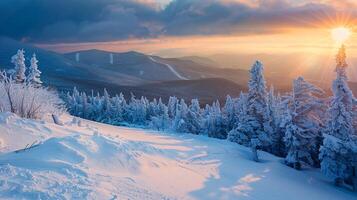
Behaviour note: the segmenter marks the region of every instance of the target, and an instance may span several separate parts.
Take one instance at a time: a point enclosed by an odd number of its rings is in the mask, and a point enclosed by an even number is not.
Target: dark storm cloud
[[[57,42],[60,41],[98,41],[127,38],[130,37],[139,37],[150,36],[150,31],[146,22],[153,21],[157,14],[155,9],[147,5],[128,0],[15,0],[0,0],[0,23],[1,27],[0,34],[18,39],[26,39],[32,41]]]
[[[230,0],[174,0],[163,9],[159,9],[147,1],[133,0],[15,0],[0,0],[0,35],[33,42],[53,43],[64,42],[82,42],[105,41],[132,38],[148,38],[163,35],[199,35],[222,34],[242,34],[274,31],[274,27],[283,26],[306,26],[316,19],[316,13],[334,12],[332,8],[322,4],[311,4],[294,7],[282,0],[268,1],[271,3],[262,3],[257,7],[251,7],[245,4]]]

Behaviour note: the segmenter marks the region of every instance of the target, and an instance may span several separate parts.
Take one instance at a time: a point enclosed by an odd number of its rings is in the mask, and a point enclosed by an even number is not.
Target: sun
[[[338,44],[339,42],[339,44],[344,42],[349,38],[351,34],[351,30],[349,28],[343,27],[338,27],[336,28],[335,28],[331,30],[331,34],[334,41],[335,40]]]

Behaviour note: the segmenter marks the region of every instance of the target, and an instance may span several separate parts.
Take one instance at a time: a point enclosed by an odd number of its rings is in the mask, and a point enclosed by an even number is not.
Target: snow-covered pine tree
[[[123,122],[124,120],[125,103],[125,100],[122,93],[119,94],[121,95],[116,95],[116,96],[112,98],[112,112],[111,117],[112,121],[111,124],[117,125]]]
[[[163,105],[162,110],[163,108],[162,113],[158,114],[160,115],[154,116],[152,117],[150,123],[150,127],[159,131],[161,130],[161,131],[169,129],[171,122],[168,113],[168,109],[165,105],[164,107]]]
[[[217,101],[213,103],[211,107],[207,116],[206,123],[205,122],[206,127],[204,127],[205,131],[209,137],[211,137],[221,139],[226,139],[228,134],[226,129],[225,126],[223,116],[221,110],[220,104],[218,100]]]
[[[98,107],[98,112],[96,117],[97,121],[103,122],[104,123],[113,124],[114,118],[113,118],[115,114],[113,110],[112,99],[109,94],[107,90],[104,88],[102,97],[100,97],[100,104],[97,104],[101,107]]]
[[[159,100],[157,104],[157,115],[162,115],[166,113],[166,111],[168,115],[168,108],[163,102],[161,98],[159,98]]]
[[[103,96],[103,106],[104,112],[109,113],[111,109],[111,103],[110,99],[111,99],[109,94],[105,88],[104,87]]]
[[[172,97],[170,96],[168,103],[168,113],[170,118],[173,119],[175,117],[176,113],[176,109],[178,101],[177,97]]]
[[[284,141],[287,149],[287,155],[284,162],[289,166],[293,167],[296,169],[301,169],[302,162],[313,166],[314,162],[313,156],[314,149],[316,149],[318,145],[318,139],[320,135],[321,124],[317,113],[323,109],[323,103],[318,97],[323,94],[323,91],[315,86],[307,82],[301,77],[300,77],[293,81],[293,90],[291,95],[287,97],[288,110],[285,117],[286,124]]]
[[[178,102],[176,105],[176,107],[175,116],[173,122],[173,130],[177,132],[183,133],[187,133],[188,131],[187,123],[186,121],[188,110],[187,104],[185,103],[184,99],[181,99],[179,104]]]
[[[201,112],[200,105],[198,99],[192,99],[186,116],[186,122],[188,130],[190,133],[198,135],[200,133],[201,129],[201,125],[202,121],[201,116]]]
[[[241,92],[237,102],[236,104],[237,116],[237,123],[233,129],[228,133],[228,140],[245,146],[249,146],[249,139],[246,134],[246,132],[252,127],[248,126],[247,107],[247,95],[242,92]]]
[[[148,105],[147,100],[146,98],[142,97],[139,99],[135,99],[134,95],[130,104],[130,105],[132,108],[133,119],[132,124],[141,125],[146,125],[147,121],[147,109]]]
[[[91,106],[91,114],[90,114],[88,119],[94,120],[96,121],[100,121],[102,120],[103,110],[103,99],[98,92],[95,96],[93,91],[92,90],[91,97],[90,95],[89,99]]]
[[[252,67],[250,71],[250,79],[248,85],[249,89],[247,97],[247,111],[246,120],[245,124],[237,125],[243,127],[239,129],[239,135],[244,135],[248,138],[249,142],[249,146],[252,150],[253,156],[253,161],[258,161],[257,149],[261,149],[265,150],[270,148],[271,142],[271,138],[268,137],[273,133],[270,133],[272,129],[269,124],[269,118],[267,110],[267,97],[266,84],[263,73],[263,67],[262,62],[256,61]]]
[[[269,121],[265,123],[269,123],[264,127],[271,127],[271,129],[268,133],[272,134],[268,137],[271,138],[271,145],[269,149],[267,149],[267,151],[275,155],[280,156],[284,155],[284,143],[283,139],[284,137],[284,133],[280,128],[281,114],[282,116],[281,101],[280,96],[276,97],[274,93],[274,88],[275,87],[271,86],[268,96],[268,100],[267,101],[268,105],[267,109],[267,113]]]
[[[69,91],[67,94],[67,98],[65,100],[66,104],[67,102],[68,109],[71,114],[78,115],[78,114],[80,111],[80,96],[79,92],[75,86],[73,89],[73,91],[70,95]]]
[[[157,101],[155,97],[153,100],[154,101],[152,101],[148,103],[147,114],[147,118],[150,119],[155,116],[158,116],[159,114],[158,102]]]
[[[30,66],[29,70],[30,70],[29,74],[27,79],[28,83],[32,84],[35,87],[41,87],[42,83],[42,81],[40,79],[41,72],[38,68],[38,61],[36,57],[36,54],[33,54],[33,55],[30,62],[31,63]]]
[[[206,104],[204,108],[202,109],[201,118],[202,116],[202,121],[201,123],[202,127],[201,132],[200,134],[204,135],[208,135],[209,119],[209,115],[211,111],[211,108],[209,104]]]
[[[345,60],[346,57],[344,45],[339,50],[339,51],[336,57],[336,72],[337,76],[332,85],[333,96],[330,103],[329,114],[329,118],[324,136],[323,145],[320,150],[321,168],[322,172],[328,177],[334,180],[335,184],[338,185],[350,180],[356,179],[357,141],[356,131],[353,127],[353,103],[354,97],[347,83],[347,76],[346,72],[347,64]]]
[[[16,83],[24,83],[26,78],[25,71],[26,73],[25,57],[24,53],[26,52],[22,49],[21,49],[17,51],[17,52],[13,57],[12,55],[11,61],[15,66],[15,70],[14,79]]]
[[[148,125],[148,123],[151,118],[153,113],[148,113],[148,110],[150,102],[146,97],[142,96],[140,100],[141,101],[140,103],[142,112],[145,113],[143,117],[144,117],[143,120],[143,125]],[[156,104],[157,107],[157,102],[155,98],[155,103],[153,104]],[[156,108],[155,109],[156,111]]]
[[[227,95],[225,104],[223,108],[223,113],[224,117],[225,125],[227,129],[227,131],[230,131],[235,127],[236,123],[236,113],[237,115],[235,108],[236,108],[235,104],[235,100],[229,95]]]
[[[82,102],[81,100],[82,109],[81,114],[82,112],[82,117],[86,119],[88,116],[90,112],[89,113],[90,107],[90,105],[88,103],[88,98],[85,92],[82,92],[81,97]]]

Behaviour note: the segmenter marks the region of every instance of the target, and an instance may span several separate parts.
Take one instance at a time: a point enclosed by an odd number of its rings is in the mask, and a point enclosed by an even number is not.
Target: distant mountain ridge
[[[114,73],[118,73],[136,79],[141,79],[141,81],[137,81],[137,83],[130,85],[135,85],[152,82],[160,81],[164,81],[179,80],[165,65],[157,63],[151,60],[150,57],[144,54],[133,51],[121,53],[101,51],[102,50],[87,50],[85,51],[81,51],[69,53],[64,55],[66,58],[70,59],[75,62],[88,65],[97,68],[104,71],[108,71]]]
[[[208,102],[220,99],[229,94],[233,96],[238,95],[243,90],[247,90],[247,85],[249,77],[248,70],[244,69],[225,68],[207,59],[196,57],[172,58],[164,58],[145,54],[133,51],[121,53],[98,50],[95,49],[61,54],[49,51],[10,39],[6,38],[0,37],[0,68],[7,69],[13,68],[11,61],[11,56],[15,54],[18,49],[24,49],[26,52],[26,64],[29,65],[29,59],[35,52],[39,60],[39,69],[43,72],[42,79],[46,85],[57,88],[61,91],[65,91],[72,90],[74,86],[81,90],[90,91],[92,90],[102,92],[105,87],[112,94],[123,92],[128,95],[132,93],[138,96],[144,95],[153,98],[174,96],[190,99],[195,98],[199,98],[206,102]],[[280,74],[275,74],[266,69],[267,87],[274,85],[275,89],[283,92],[291,90],[292,77]],[[351,87],[356,95],[357,93],[357,85],[351,82]],[[329,85],[323,88],[329,93],[330,89]],[[313,79],[310,81],[317,83],[319,82]],[[209,65],[205,65],[204,62],[209,62]]]
[[[65,54],[60,54],[46,50],[10,39],[0,37],[0,69],[12,69],[11,57],[15,54],[18,49],[24,49],[26,53],[26,63],[29,67],[29,59],[35,52],[39,60],[39,69],[43,72],[41,77],[46,85],[57,88],[61,91],[66,91],[71,90],[76,86],[79,90],[90,91],[92,90],[102,92],[105,87],[112,94],[123,92],[128,96],[132,93],[137,96],[145,95],[151,98],[167,98],[170,96],[175,96],[186,99],[199,98],[208,103],[213,100],[222,99],[229,94],[238,94],[243,87],[238,84],[215,75],[217,69],[212,67],[208,67],[189,61],[177,59],[166,59],[155,56],[152,56],[157,62],[152,61],[151,56],[136,52],[132,52],[119,53],[96,50],[91,50],[76,52]],[[171,64],[175,71],[185,76],[188,76],[190,80],[180,80],[166,65]],[[243,77],[247,75],[245,70]]]

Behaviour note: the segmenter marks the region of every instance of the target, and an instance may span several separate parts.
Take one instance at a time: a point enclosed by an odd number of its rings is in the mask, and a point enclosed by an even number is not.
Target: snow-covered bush
[[[63,102],[58,96],[56,92],[47,88],[41,87],[36,87],[31,84],[22,83],[18,84],[10,77],[6,77],[5,79],[0,81],[0,109],[2,112],[9,111],[18,115],[21,117],[28,118],[39,119],[43,117],[47,114],[54,114],[58,115],[64,111],[64,107]]]
[[[25,64],[24,51],[20,49],[17,54],[11,58],[15,66],[15,72],[13,75],[9,75],[4,71],[0,72],[0,111],[4,112],[8,111],[25,118],[31,118],[36,119],[43,118],[47,114],[51,114],[58,115],[64,111],[64,104],[55,91],[41,86],[40,77],[40,72],[37,67],[37,59],[33,58],[31,72],[27,78],[25,75],[26,68]]]

